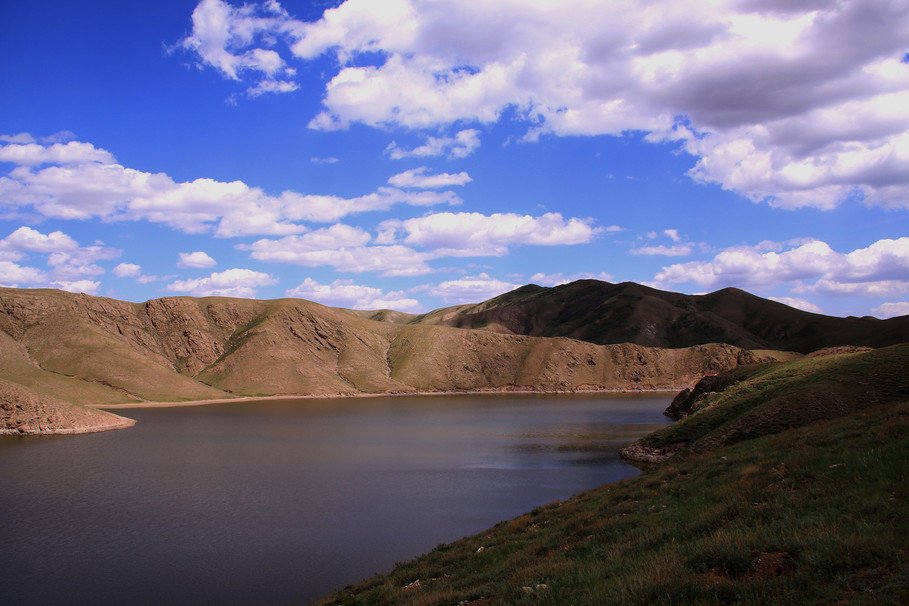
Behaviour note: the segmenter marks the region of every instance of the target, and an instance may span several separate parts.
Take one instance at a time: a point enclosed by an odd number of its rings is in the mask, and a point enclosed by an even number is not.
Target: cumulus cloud
[[[670,0],[613,2],[584,0],[556,3],[545,0],[505,0],[476,4],[466,11],[461,0],[347,0],[312,23],[295,19],[274,2],[233,6],[217,0],[203,0],[193,13],[193,33],[184,44],[200,61],[237,80],[245,71],[262,80],[277,79],[286,60],[274,56],[277,39],[287,46],[286,59],[306,61],[333,52],[339,68],[326,84],[323,111],[310,122],[317,129],[345,128],[352,123],[428,128],[466,122],[495,123],[507,108],[530,126],[526,141],[545,135],[619,135],[631,131],[647,132],[651,141],[675,140],[698,160],[690,176],[783,208],[831,208],[852,197],[890,208],[909,208],[909,82],[903,60],[909,28],[909,5],[891,0],[852,0],[782,4],[775,0],[723,0],[695,5]],[[380,60],[356,63],[355,58],[365,53]],[[426,155],[437,146],[428,141]]]
[[[667,266],[655,275],[654,282],[658,287],[674,284],[694,284],[702,287],[713,288],[728,286],[746,287],[762,287],[790,283],[795,293],[804,293],[885,295],[909,291],[909,236],[896,239],[883,239],[847,253],[836,252],[824,241],[811,240],[787,249],[769,250],[766,242],[754,247],[736,247],[723,250],[709,261],[697,261]]]
[[[241,249],[250,251],[250,256],[258,260],[287,263],[310,267],[328,266],[345,273],[379,272],[383,276],[401,276],[425,274],[432,271],[427,262],[432,256],[401,245],[368,245],[373,237],[364,230],[342,224],[336,224],[330,227],[317,230],[298,236],[289,236],[278,239],[261,239],[250,245],[241,245]]]
[[[20,265],[10,261],[0,260],[0,287],[20,288],[25,287],[34,287],[55,288],[73,292],[82,292],[94,295],[101,286],[100,282],[88,279],[74,280],[69,280],[56,277],[51,273],[32,267]]]
[[[44,234],[30,227],[22,226],[11,233],[0,242],[0,251],[23,251],[41,253],[49,253],[74,251],[79,248],[78,243],[68,235],[59,230]]]
[[[81,292],[93,292],[98,288],[89,288],[88,282],[78,280],[85,276],[98,276],[105,272],[96,262],[116,258],[122,254],[120,250],[97,243],[87,246],[81,246],[72,238],[61,231],[55,231],[45,234],[26,226],[21,226],[0,241],[0,259],[8,261],[18,261],[35,254],[46,255],[47,271],[20,266],[5,266],[9,272],[5,279],[9,283],[20,282],[24,284],[60,287],[64,284],[78,286]]]
[[[336,280],[329,284],[322,284],[310,278],[306,278],[300,285],[286,291],[287,296],[298,297],[308,299],[327,305],[363,310],[392,309],[400,311],[412,311],[420,308],[420,303],[415,299],[407,297],[403,291],[393,291],[387,292],[378,288],[355,284],[352,280]]]
[[[874,315],[880,318],[885,319],[898,316],[909,315],[909,302],[886,302],[875,308],[872,311]]]
[[[216,265],[216,261],[209,255],[203,251],[195,251],[187,253],[183,252],[179,253],[179,259],[177,266],[181,268],[209,268]]]
[[[192,33],[180,42],[180,46],[194,53],[201,63],[215,68],[228,78],[238,81],[244,72],[251,72],[258,75],[259,81],[247,90],[249,96],[257,96],[266,92],[279,93],[296,90],[297,86],[289,77],[294,75],[294,70],[287,67],[283,58],[275,50],[264,47],[275,44],[274,34],[283,34],[291,32],[295,26],[277,1],[271,0],[258,4],[246,4],[234,7],[220,0],[201,0],[192,13]],[[254,48],[248,48],[252,45],[261,45]]]
[[[819,314],[823,313],[822,309],[815,304],[802,298],[788,297],[768,297],[769,299],[789,306],[801,310]]]
[[[141,266],[136,264],[128,263],[121,263],[113,268],[112,273],[118,277],[130,277],[135,278],[141,276]]]
[[[36,268],[20,265],[14,262],[6,260],[0,260],[0,286],[9,287],[14,287],[38,285],[48,282],[46,273]]]
[[[120,263],[111,270],[115,276],[123,278],[131,278],[142,284],[145,284],[165,279],[164,277],[145,274],[140,265],[132,263]]]
[[[478,213],[456,213],[444,212],[403,220],[387,220],[379,225],[380,236],[385,242],[400,237],[402,244],[432,249],[436,256],[462,257],[467,256],[503,256],[513,245],[541,245],[545,246],[582,244],[592,241],[602,230],[593,226],[591,221],[577,218],[565,219],[558,213],[547,213],[537,217],[510,213],[496,213],[489,215]]]
[[[506,282],[495,278],[484,272],[474,276],[467,276],[452,280],[444,281],[434,285],[425,286],[420,288],[432,296],[437,297],[450,304],[473,303],[478,303],[517,288],[522,285]]]
[[[32,166],[44,164],[71,164],[89,162],[114,163],[116,160],[110,152],[95,147],[89,143],[72,141],[67,143],[54,143],[47,146],[32,142],[21,144],[10,144],[0,147],[0,162],[6,162],[18,165]]]
[[[432,189],[455,186],[461,186],[473,181],[468,173],[463,171],[455,174],[449,173],[442,173],[432,174],[428,173],[429,168],[424,166],[405,171],[394,175],[388,179],[388,183],[396,187],[405,188]]]
[[[488,256],[503,256],[512,245],[566,245],[586,243],[593,239],[599,231],[585,220],[575,219],[566,220],[555,212],[536,217],[507,214],[484,215],[479,213],[436,213],[406,220],[390,220],[380,223],[376,238],[363,229],[340,223],[299,235],[292,235],[277,239],[263,238],[249,245],[239,245],[238,249],[250,251],[250,255],[257,260],[288,263],[311,267],[325,266],[349,273],[378,272],[386,276],[422,275],[433,271],[428,264],[430,260],[447,257]]]
[[[222,296],[246,298],[254,298],[256,294],[256,288],[276,284],[277,280],[269,274],[242,268],[233,268],[220,272],[215,272],[206,277],[194,279],[180,280],[169,283],[166,288],[172,292],[189,294],[195,296]]]
[[[424,144],[410,149],[402,148],[393,140],[384,151],[391,159],[420,158],[429,157],[446,156],[450,159],[458,159],[467,157],[480,147],[481,143],[478,129],[464,129],[457,132],[453,137],[427,137]]]
[[[610,274],[603,272],[595,273],[583,272],[566,275],[561,272],[552,274],[538,273],[531,276],[530,281],[541,286],[556,286],[572,282],[583,279],[592,279],[606,282],[610,282],[615,278]]]
[[[217,237],[236,237],[250,235],[285,235],[303,233],[308,229],[299,222],[332,222],[351,214],[387,210],[396,205],[428,206],[461,204],[461,199],[452,191],[406,191],[393,187],[380,187],[375,192],[351,198],[286,191],[274,196],[241,181],[223,182],[206,178],[178,183],[165,173],[150,173],[116,164],[106,153],[100,154],[55,155],[53,159],[35,154],[0,179],[0,207],[30,207],[46,218],[79,219],[99,218],[106,221],[141,220],[164,224],[187,233],[213,232]],[[29,144],[49,151],[56,145]],[[0,155],[9,148],[22,146],[10,144],[0,147]],[[71,142],[66,145],[84,145],[96,151],[92,145]]]

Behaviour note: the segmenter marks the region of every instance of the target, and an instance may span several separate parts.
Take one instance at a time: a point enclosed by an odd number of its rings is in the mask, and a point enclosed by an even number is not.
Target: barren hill
[[[173,297],[135,303],[52,290],[0,289],[0,377],[42,394],[74,403],[100,405],[140,401],[170,401],[285,394],[328,396],[429,391],[526,390],[549,391],[674,388],[690,384],[706,372],[717,372],[767,355],[724,344],[708,344],[679,349],[660,349],[627,344],[605,346],[564,338],[544,338],[460,329],[443,326],[400,324],[400,318],[353,313],[298,299],[262,301],[241,299]]]
[[[712,342],[729,344],[748,349],[773,349],[806,353],[822,348],[845,345],[881,347],[909,341],[909,316],[881,320],[869,317],[840,318],[806,312],[729,287],[706,295],[687,295],[659,290],[629,282],[614,284],[593,280],[580,280],[551,288],[528,285],[479,304],[445,308],[414,318],[411,322],[488,330],[501,333],[551,337],[560,336],[601,344],[630,343],[655,347],[685,347]]]

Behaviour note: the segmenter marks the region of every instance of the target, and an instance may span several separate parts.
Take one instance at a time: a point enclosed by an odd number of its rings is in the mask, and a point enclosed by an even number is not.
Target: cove
[[[179,408],[121,410],[139,423],[132,429],[90,435],[0,438],[0,579],[4,603],[91,604],[305,603],[445,543],[477,532],[543,504],[639,473],[616,455],[619,447],[669,422],[662,414],[671,396],[667,394],[485,395],[368,398],[341,400],[278,400]]]

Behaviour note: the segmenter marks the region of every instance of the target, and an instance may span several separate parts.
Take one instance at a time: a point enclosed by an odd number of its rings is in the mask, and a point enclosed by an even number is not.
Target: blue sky
[[[138,301],[167,295],[298,296],[333,305],[418,311],[486,298],[528,282],[550,285],[581,277],[640,282],[664,289],[697,294],[733,285],[803,308],[835,315],[909,314],[909,36],[909,7],[884,0],[800,3],[797,9],[775,0],[735,0],[695,9],[671,2],[501,1],[475,4],[446,0],[248,3],[192,0],[160,3],[84,2],[3,3],[0,16],[0,285],[52,287]]]

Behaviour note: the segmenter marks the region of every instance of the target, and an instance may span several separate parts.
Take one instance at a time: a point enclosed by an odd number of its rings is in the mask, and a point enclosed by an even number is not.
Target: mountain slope
[[[881,347],[909,341],[909,316],[884,320],[869,318],[839,318],[806,312],[735,289],[729,288],[705,295],[687,295],[658,290],[634,283],[613,284],[594,280],[581,280],[552,288],[529,285],[476,305],[465,305],[442,309],[414,318],[413,323],[444,325],[534,336],[561,336],[602,344],[626,342],[656,347],[683,347],[712,342],[726,343],[749,349],[772,349],[807,353],[821,348],[842,345]]]
[[[400,324],[298,299],[262,300],[175,297],[135,303],[48,290],[0,289],[0,376],[45,395],[80,404],[106,404],[141,401],[172,401],[287,394],[339,396],[367,393],[408,393],[417,391],[508,390],[562,391],[600,389],[667,389],[690,384],[706,372],[719,372],[765,356],[720,343],[670,350],[625,344],[605,346],[563,338],[542,338],[458,329],[445,326]]]

